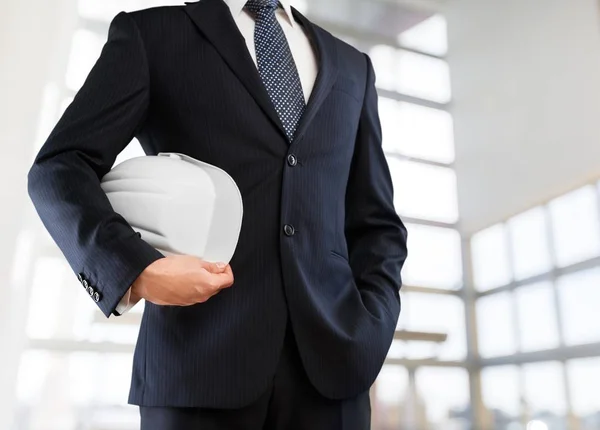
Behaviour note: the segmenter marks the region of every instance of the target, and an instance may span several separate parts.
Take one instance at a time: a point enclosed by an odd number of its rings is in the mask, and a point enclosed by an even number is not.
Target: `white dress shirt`
[[[318,70],[316,55],[302,25],[296,22],[293,17],[289,0],[280,0],[280,4],[284,7],[279,7],[276,12],[276,17],[284,32],[297,67],[306,103],[308,101],[314,86]],[[238,28],[245,40],[249,52],[256,66],[257,66],[254,37],[255,22],[252,14],[244,8],[247,0],[224,0],[228,6]],[[130,301],[131,287],[116,307],[116,312],[122,315],[133,307],[138,302]]]

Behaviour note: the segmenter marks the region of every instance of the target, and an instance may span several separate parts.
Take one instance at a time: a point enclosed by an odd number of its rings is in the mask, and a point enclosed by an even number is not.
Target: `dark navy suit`
[[[119,214],[113,211],[99,184],[121,151],[137,136],[147,155],[173,151],[184,153],[225,169],[237,182],[244,201],[244,219],[238,246],[231,262],[235,283],[204,303],[186,307],[146,305],[135,351],[129,402],[135,405],[218,408],[240,408],[258,399],[273,377],[282,349],[288,320],[291,324],[307,379],[321,395],[330,399],[348,398],[367,391],[379,373],[392,340],[400,310],[401,269],[406,257],[406,231],[394,208],[392,182],[382,147],[374,70],[369,57],[313,23],[293,8],[294,19],[306,28],[318,57],[319,73],[293,143],[289,143],[243,40],[223,0],[205,0],[180,6],[159,7],[119,14],[111,22],[108,41],[84,84],[40,150],[28,174],[28,191],[44,224],[101,311],[108,317],[131,284],[147,265],[164,256],[144,241]]]

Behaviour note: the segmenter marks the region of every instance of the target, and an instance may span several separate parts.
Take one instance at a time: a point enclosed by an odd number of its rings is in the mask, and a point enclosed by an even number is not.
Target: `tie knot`
[[[278,0],[248,0],[245,5],[248,10],[256,14],[262,11],[271,11],[275,10],[278,6],[279,2]]]

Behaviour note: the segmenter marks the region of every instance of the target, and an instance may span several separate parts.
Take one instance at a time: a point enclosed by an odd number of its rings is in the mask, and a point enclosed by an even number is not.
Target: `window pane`
[[[405,47],[432,54],[433,55],[444,56],[447,52],[448,47],[447,38],[447,25],[444,16],[438,14],[431,17],[402,33],[398,37],[399,44]]]
[[[544,362],[540,363],[525,364],[522,368],[524,381],[524,405],[532,419],[541,421],[547,426],[549,430],[566,430],[564,417],[566,410],[565,390],[562,365],[558,362]]]
[[[430,430],[466,430],[471,428],[468,418],[469,404],[470,399],[469,392],[468,376],[465,369],[459,368],[423,367],[417,369],[416,374],[417,390],[424,405],[417,404],[425,410],[418,410],[418,414],[425,414]],[[451,387],[451,389],[443,389],[443,387]]]
[[[407,259],[403,271],[403,284],[448,289],[457,289],[462,286],[461,247],[460,236],[457,230],[406,223],[409,237],[409,243],[411,255]]]
[[[575,414],[581,421],[582,426],[580,430],[595,430],[600,428],[600,397],[598,394],[598,387],[600,387],[600,358],[592,358],[578,359],[567,362],[567,368],[569,375],[570,392],[572,400],[573,410]]]
[[[451,98],[451,90],[449,68],[445,61],[408,51],[396,49],[386,45],[376,45],[368,52],[373,62],[377,79],[377,84],[379,88],[397,92],[416,97],[441,103],[448,103]]]
[[[516,279],[523,279],[551,270],[551,264],[544,207],[537,207],[514,217],[508,221],[510,236],[512,260]]]
[[[498,224],[477,233],[471,238],[471,251],[473,263],[474,284],[476,289],[480,291],[484,291],[507,284],[511,282],[511,273],[508,256],[506,228],[504,224]]]
[[[565,341],[566,345],[573,345],[600,341],[600,267],[567,275],[558,279],[560,303]]]
[[[396,90],[401,93],[424,99],[435,101],[441,103],[448,103],[451,98],[451,91],[449,67],[445,61],[406,51],[398,51],[397,56],[398,56]]]
[[[383,147],[386,152],[398,153],[408,156],[445,163],[452,163],[455,157],[454,144],[454,136],[452,116],[448,112],[386,98],[379,97],[379,111],[383,134]]]
[[[83,84],[86,78],[99,57],[106,38],[87,30],[80,29],[75,32],[73,38],[66,76],[66,84],[68,88],[74,91],[78,91]]]
[[[510,366],[496,366],[483,368],[481,373],[482,383],[482,395],[484,403],[488,410],[492,415],[494,423],[493,430],[508,430],[511,424],[519,420],[520,414],[520,391],[519,370],[517,366],[508,365]]]
[[[387,355],[388,358],[404,358],[406,355],[406,344],[404,341],[398,340],[393,340]]]
[[[447,340],[442,344],[436,344],[429,342],[424,342],[420,345],[415,342],[407,342],[407,348],[408,358],[414,359],[425,358],[430,358],[434,357],[441,360],[460,360],[466,357],[466,335],[464,307],[463,301],[458,297],[434,294],[406,292],[407,299],[403,302],[402,318],[405,322],[407,330],[447,334]]]
[[[597,194],[594,186],[591,185],[565,195],[550,202],[549,207],[552,222],[554,243],[554,248],[556,253],[557,265],[562,267],[600,255],[600,213]]]
[[[376,45],[369,52],[375,71],[376,77],[376,83],[377,87],[383,89],[391,91],[396,91],[396,50],[394,47],[385,45]]]
[[[404,367],[393,365],[384,365],[375,384],[374,395],[372,401],[373,407],[372,416],[374,425],[381,429],[395,429],[404,428],[406,416],[405,406],[408,388],[408,373]]]
[[[502,292],[479,298],[476,303],[479,350],[481,357],[504,356],[516,353],[516,346],[512,296],[510,292]]]
[[[434,166],[388,157],[388,162],[394,186],[394,201],[396,208],[401,215],[417,218],[449,223],[455,223],[458,218],[458,211],[456,177],[455,173],[452,169]]]
[[[517,309],[519,320],[519,333],[521,348],[523,352],[555,348],[559,346],[558,327],[553,288],[551,282],[542,282],[536,284],[520,287],[515,292],[515,297],[517,301]]]

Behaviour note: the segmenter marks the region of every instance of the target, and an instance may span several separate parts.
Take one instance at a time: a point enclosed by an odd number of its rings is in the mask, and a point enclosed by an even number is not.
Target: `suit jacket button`
[[[86,291],[89,285],[88,281],[84,279],[81,282],[85,290],[86,288]]]
[[[295,232],[294,226],[286,224],[284,227],[284,232],[286,236],[293,236]]]
[[[93,287],[92,286],[88,286],[87,291],[90,296],[94,296],[93,295],[95,291]]]
[[[293,167],[296,166],[297,162],[297,159],[295,155],[293,154],[289,154],[287,158],[288,164]]]
[[[77,277],[80,283],[83,282],[84,278],[84,277],[83,273],[77,273]]]
[[[100,294],[98,292],[94,292],[93,298],[95,302],[99,302],[100,300]]]

